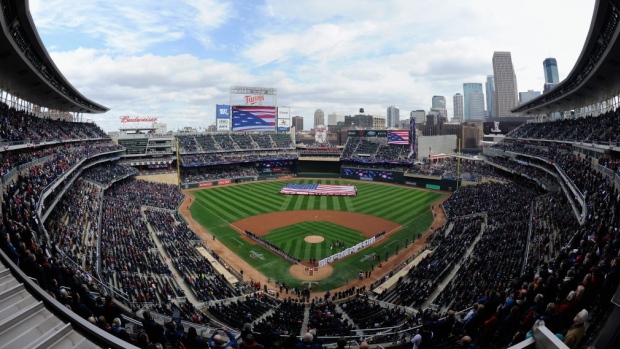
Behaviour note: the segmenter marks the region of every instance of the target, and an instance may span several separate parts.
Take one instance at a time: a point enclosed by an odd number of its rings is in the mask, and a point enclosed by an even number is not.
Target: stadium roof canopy
[[[512,113],[523,113],[538,114],[558,112],[571,110],[595,104],[613,97],[620,95],[620,41],[618,37],[620,30],[620,0],[597,0],[595,6],[588,35],[581,53],[574,67],[567,77],[551,90],[513,109]]]
[[[0,24],[2,31],[0,35],[0,89],[9,93],[14,96],[39,106],[62,111],[85,113],[102,113],[108,111],[109,109],[88,99],[78,92],[66,79],[52,61],[39,36],[30,13],[28,0],[20,1],[0,0],[1,7]]]

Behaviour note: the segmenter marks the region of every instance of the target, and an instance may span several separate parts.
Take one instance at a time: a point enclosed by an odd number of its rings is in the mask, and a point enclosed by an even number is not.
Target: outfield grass
[[[291,255],[302,260],[308,261],[311,257],[319,260],[327,257],[337,252],[343,251],[345,249],[335,247],[330,250],[330,245],[337,240],[344,242],[346,247],[350,247],[367,239],[358,231],[347,228],[330,222],[312,221],[307,221],[300,223],[291,225],[270,231],[264,238],[266,240],[282,249]],[[303,240],[307,237],[312,235],[318,235],[323,237],[324,241],[320,243],[308,243]]]
[[[331,210],[362,213],[390,220],[403,226],[401,230],[382,240],[380,245],[367,248],[357,254],[335,263],[333,276],[319,282],[318,289],[314,285],[313,290],[324,290],[336,288],[356,278],[359,271],[369,270],[382,260],[402,249],[420,234],[428,229],[433,220],[429,206],[446,194],[399,186],[341,180],[321,180],[306,179],[302,180],[258,182],[241,185],[217,187],[193,192],[196,198],[190,208],[192,217],[228,247],[267,276],[289,285],[302,286],[302,281],[291,276],[288,270],[291,264],[260,246],[250,244],[242,239],[237,231],[229,227],[229,223],[248,217],[278,211],[305,210]],[[278,195],[279,189],[289,182],[295,183],[356,184],[359,196],[353,197]],[[259,251],[261,258],[254,258]],[[304,239],[297,234],[297,239]]]

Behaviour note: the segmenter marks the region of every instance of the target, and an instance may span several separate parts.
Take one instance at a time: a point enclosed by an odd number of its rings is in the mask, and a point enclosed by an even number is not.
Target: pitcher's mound
[[[324,241],[324,238],[321,236],[311,236],[313,235],[305,237],[304,241],[308,243],[319,243]]]
[[[314,281],[320,280],[324,279],[328,277],[333,273],[333,269],[331,265],[326,265],[320,268],[312,266],[307,266],[300,263],[292,265],[289,270],[290,274],[296,278],[303,280]]]

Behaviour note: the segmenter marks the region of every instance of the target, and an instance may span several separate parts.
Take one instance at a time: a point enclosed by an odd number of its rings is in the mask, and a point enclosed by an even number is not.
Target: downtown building
[[[400,109],[395,106],[391,106],[387,108],[387,115],[386,126],[387,128],[391,128],[398,127],[398,126],[400,119],[399,114],[399,110]]]
[[[485,118],[485,111],[484,96],[482,88],[482,83],[463,83],[463,90],[464,91],[463,98],[463,121],[477,120],[481,120]]]
[[[517,80],[511,58],[511,52],[502,52],[496,51],[493,55],[492,62],[493,66],[495,93],[494,97],[493,116],[495,118],[500,117],[508,117],[513,116],[511,110],[518,105],[518,97]]]
[[[493,117],[495,88],[494,81],[494,76],[492,75],[488,75],[487,78],[485,85],[486,95],[486,114],[487,118],[489,118]]]
[[[416,110],[410,112],[410,117],[412,117],[415,121],[417,125],[422,125],[425,123],[426,119],[426,112],[423,110]]]
[[[317,109],[314,113],[314,128],[315,128],[319,125],[325,125],[325,115],[322,109]]]
[[[557,60],[554,58],[546,58],[543,63],[545,82],[543,89],[543,93],[547,92],[556,86],[559,82],[559,77],[557,64]]]
[[[304,127],[304,123],[303,118],[302,116],[295,116],[293,117],[292,118],[292,125],[295,129],[296,133],[297,132],[303,131]]]
[[[447,110],[446,107],[446,100],[444,96],[439,96],[437,95],[432,97],[432,105],[429,114],[431,114],[435,115],[440,118],[447,120],[448,116]]]
[[[464,104],[463,106],[464,99],[462,94],[460,93],[456,93],[453,97],[453,117],[452,121],[455,122],[462,122],[464,119],[463,113],[464,109]]]

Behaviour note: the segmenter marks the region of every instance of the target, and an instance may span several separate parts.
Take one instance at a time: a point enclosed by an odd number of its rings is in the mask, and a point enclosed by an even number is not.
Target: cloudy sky
[[[120,128],[119,115],[159,117],[172,131],[185,126],[205,127],[214,122],[216,104],[228,104],[232,85],[273,87],[278,89],[277,105],[291,107],[291,114],[304,116],[306,130],[310,128],[314,111],[320,108],[326,113],[353,114],[361,107],[373,115],[385,115],[387,107],[394,105],[400,108],[401,118],[418,109],[430,110],[432,95],[445,95],[449,114],[452,118],[452,95],[462,91],[463,82],[484,82],[492,70],[491,59],[494,51],[511,51],[520,91],[541,90],[544,80],[542,61],[547,57],[557,58],[560,80],[567,76],[579,56],[588,31],[595,1],[577,0],[478,0],[474,1],[452,0],[259,0],[255,1],[209,0],[30,0],[30,9],[42,40],[58,68],[83,95],[110,108],[108,114],[87,115],[109,132]]]

